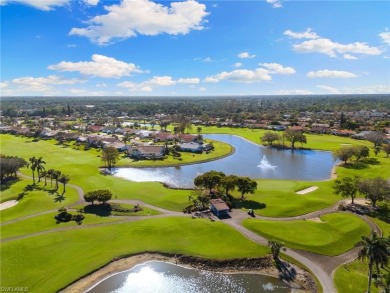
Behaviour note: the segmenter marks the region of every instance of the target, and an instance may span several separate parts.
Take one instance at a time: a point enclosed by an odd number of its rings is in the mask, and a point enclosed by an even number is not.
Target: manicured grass
[[[22,235],[43,231],[59,228],[80,226],[74,221],[67,222],[57,223],[54,217],[59,213],[55,212],[36,216],[31,218],[22,220],[14,223],[1,226],[1,239]],[[95,215],[89,214],[84,214],[85,218],[82,222],[81,226],[91,224],[113,222],[122,220],[121,218],[107,217],[100,217]],[[69,213],[73,214],[77,214],[77,212],[73,210],[69,210]]]
[[[284,242],[286,246],[293,248],[305,250],[327,255],[338,255],[354,247],[354,244],[360,240],[362,235],[367,235],[371,232],[368,225],[356,215],[344,213],[335,213],[322,216],[321,219],[324,222],[316,222],[307,220],[291,221],[268,221],[253,219],[248,219],[244,220],[243,225],[249,229],[269,239],[276,239]]]
[[[347,293],[366,292],[368,284],[368,265],[366,261],[355,260],[351,263],[340,266],[334,273],[334,281],[338,292]],[[372,283],[371,290],[372,293],[377,293],[378,289]]]
[[[325,150],[332,151],[339,148],[344,144],[359,145],[366,145],[372,148],[372,143],[362,140],[357,140],[349,138],[330,135],[323,135],[305,134],[307,138],[307,144],[302,145],[305,148],[310,148],[314,150]],[[207,127],[202,125],[202,134],[229,134],[241,136],[258,144],[261,144],[260,137],[264,136],[264,133],[270,130],[264,130],[256,129],[252,130],[247,128],[237,128],[221,127],[211,126]],[[285,145],[289,146],[289,142],[285,141]],[[283,133],[275,131],[274,132],[280,135]],[[296,147],[301,147],[301,145],[297,143]]]
[[[214,146],[214,150],[212,150],[208,153],[204,152],[201,154],[192,153],[188,152],[180,152],[181,156],[180,158],[174,158],[171,154],[167,156],[164,160],[146,160],[134,161],[133,159],[126,157],[121,159],[117,164],[117,166],[152,167],[167,166],[171,166],[187,164],[191,164],[209,161],[224,157],[232,153],[234,149],[231,145],[223,142],[217,141],[206,140],[206,142],[212,142]]]
[[[72,207],[77,210],[81,208],[84,210],[84,215],[95,215],[104,217],[113,216],[151,216],[161,214],[158,211],[153,209],[142,206],[141,205],[142,211],[133,212],[135,211],[127,212],[123,212],[115,210],[110,211],[104,208],[100,205],[96,205],[96,203],[93,207],[91,204],[87,204],[83,205],[77,205]],[[120,203],[122,204],[113,203],[113,206],[114,205],[121,208],[122,209],[126,209],[130,210],[134,208],[134,205]]]
[[[4,222],[13,219],[53,209],[57,210],[62,207],[66,207],[75,202],[79,199],[77,192],[75,189],[68,186],[64,195],[62,195],[62,185],[59,189],[59,194],[56,192],[52,193],[52,188],[50,188],[50,182],[45,188],[43,181],[35,186],[32,185],[32,180],[21,178],[20,179],[3,191],[1,195],[1,200],[5,199],[7,200],[21,198],[18,203],[18,204],[8,209],[0,211],[1,222]]]
[[[152,219],[102,227],[65,231],[32,237],[1,244],[2,270],[1,286],[7,286],[29,287],[29,292],[53,292],[107,263],[116,257],[147,251],[157,251],[169,253],[174,253],[221,259],[264,256],[270,252],[268,248],[257,244],[247,239],[232,228],[220,222],[212,222],[208,220],[172,217],[168,218]]]
[[[377,218],[374,218],[370,217],[371,220],[377,224],[382,231],[383,235],[383,237],[387,237],[390,236],[390,224],[383,221]]]

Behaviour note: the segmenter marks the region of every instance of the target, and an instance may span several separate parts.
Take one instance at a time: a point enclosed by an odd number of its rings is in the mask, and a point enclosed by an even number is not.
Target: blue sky
[[[113,0],[0,0],[1,20],[1,73],[0,88],[2,96],[95,96],[175,96],[329,94],[361,94],[390,93],[390,1],[301,1],[263,0],[241,1],[189,1]]]

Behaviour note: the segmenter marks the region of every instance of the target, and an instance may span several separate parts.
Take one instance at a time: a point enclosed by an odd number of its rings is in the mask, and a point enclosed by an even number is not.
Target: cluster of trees
[[[354,157],[356,161],[369,157],[370,151],[368,147],[363,145],[358,145],[354,146],[344,146],[339,149],[335,150],[332,155],[335,160],[340,160],[344,162],[344,164],[347,164],[348,160],[349,160]]]
[[[84,215],[82,215],[82,209],[78,210],[78,214],[75,215],[68,212],[69,211],[65,208],[63,207],[58,210],[58,214],[54,217],[56,219],[57,223],[64,222],[74,221],[78,224],[80,225],[84,219]]]
[[[28,166],[28,162],[24,159],[16,156],[10,156],[0,155],[0,182],[2,182],[7,179],[10,178],[16,178],[17,176],[17,172],[18,172],[20,168],[26,167]]]
[[[277,133],[270,131],[266,132],[260,139],[262,143],[269,145],[270,147],[275,146],[280,146],[284,148],[285,147],[284,142],[284,140],[290,142],[292,150],[293,148],[294,150],[296,142],[297,143],[305,144],[307,143],[307,139],[303,132],[300,130],[290,129],[286,129],[281,135]]]
[[[36,158],[37,157],[33,157],[29,158],[30,165],[29,166],[32,171],[33,178],[33,182],[34,186],[36,184],[35,179],[35,171],[37,172],[38,182],[38,184],[41,180],[41,178],[44,178],[45,182],[45,187],[47,184],[47,178],[50,178],[50,187],[54,186],[53,185],[53,178],[55,181],[55,190],[57,191],[59,188],[59,182],[63,184],[63,193],[61,194],[64,194],[66,190],[66,185],[70,180],[69,176],[65,174],[58,170],[52,169],[46,170],[44,166],[46,163],[43,159],[42,157]]]
[[[117,149],[114,147],[111,146],[103,148],[102,152],[101,159],[104,163],[106,167],[110,169],[115,166],[115,165],[119,158],[119,153]]]
[[[111,191],[105,189],[101,189],[99,190],[91,191],[84,194],[84,200],[87,202],[91,202],[91,203],[93,206],[95,201],[101,202],[104,204],[112,198],[112,194]]]
[[[362,180],[358,175],[353,177],[343,177],[345,178],[335,180],[335,183],[333,187],[335,194],[340,195],[343,197],[350,197],[353,203],[358,193],[364,195],[366,199],[370,200],[374,208],[376,207],[376,203],[380,201],[390,201],[390,182],[386,179],[379,177],[366,179]]]
[[[194,186],[209,189],[209,194],[212,194],[213,189],[218,189],[224,191],[228,197],[230,191],[232,191],[237,188],[237,189],[241,194],[241,198],[244,199],[244,195],[250,193],[254,193],[257,188],[257,182],[248,177],[242,177],[234,175],[226,175],[222,172],[212,170],[196,177],[194,180]]]

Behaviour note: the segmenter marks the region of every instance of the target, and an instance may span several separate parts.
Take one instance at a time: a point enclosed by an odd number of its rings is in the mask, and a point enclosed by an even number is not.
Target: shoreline
[[[160,261],[195,269],[204,270],[228,274],[241,273],[249,273],[265,275],[277,278],[283,281],[291,287],[292,292],[317,292],[317,286],[312,276],[305,270],[293,264],[288,263],[289,267],[297,272],[295,281],[285,281],[275,266],[271,256],[267,257],[248,259],[219,260],[205,259],[197,257],[186,256],[182,255],[178,256],[169,254],[155,253],[141,253],[116,259],[105,265],[80,278],[66,287],[59,290],[58,292],[65,293],[73,293],[85,292],[89,290],[106,279],[121,272],[127,271],[133,268],[137,265],[145,263],[149,261]]]

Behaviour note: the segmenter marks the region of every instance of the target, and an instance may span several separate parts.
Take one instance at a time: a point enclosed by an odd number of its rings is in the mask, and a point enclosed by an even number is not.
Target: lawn
[[[32,185],[32,180],[21,178],[19,180],[8,186],[9,187],[1,192],[1,202],[19,198],[18,204],[8,209],[1,211],[0,214],[1,222],[26,216],[49,210],[57,210],[62,207],[75,203],[79,199],[77,191],[73,188],[69,187],[66,188],[66,193],[62,195],[62,186],[58,189],[59,193],[55,192],[50,187],[50,182],[45,188],[43,181],[35,186]]]
[[[267,238],[283,241],[287,247],[305,250],[326,255],[339,255],[354,247],[354,244],[360,240],[362,235],[367,235],[371,232],[369,226],[357,216],[349,213],[335,213],[321,216],[322,223],[308,220],[286,221],[268,221],[253,219],[248,219],[244,220],[243,225],[254,232]]]
[[[348,293],[363,292],[367,289],[368,277],[368,265],[366,261],[356,260],[350,263],[340,266],[335,272],[334,277],[335,285],[339,292]],[[381,228],[384,237],[390,236],[390,224],[387,223],[376,218],[369,218],[372,220]],[[374,293],[378,292],[378,290],[373,284],[370,290]]]
[[[17,240],[1,244],[2,273],[1,286],[6,287],[11,286],[28,287],[30,292],[42,292],[43,288],[47,292],[53,292],[109,262],[116,257],[147,251],[154,251],[192,255],[208,258],[226,259],[230,258],[257,257],[263,256],[269,253],[269,248],[257,244],[247,239],[232,228],[220,222],[212,222],[208,220],[174,217],[170,218],[151,219],[102,227],[64,231]]]

